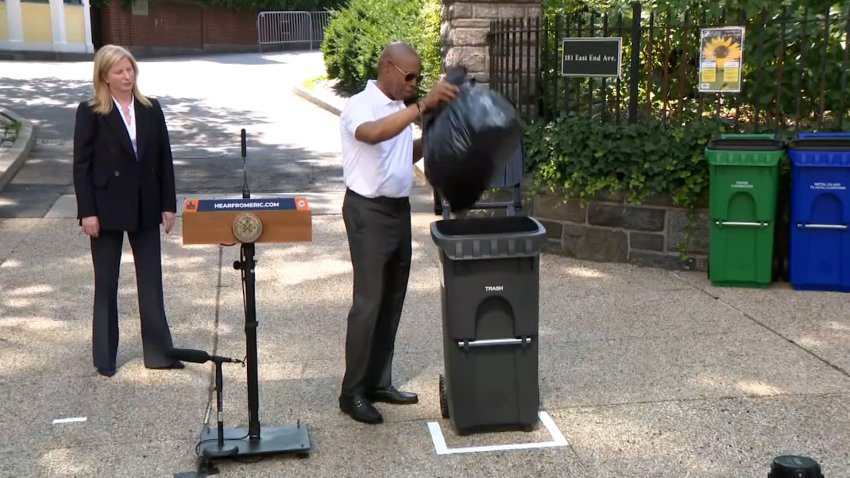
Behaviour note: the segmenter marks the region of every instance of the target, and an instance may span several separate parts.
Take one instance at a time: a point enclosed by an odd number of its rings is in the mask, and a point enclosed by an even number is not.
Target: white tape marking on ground
[[[435,448],[436,453],[439,455],[448,454],[448,449],[444,437],[440,428],[439,424],[435,422],[428,422],[429,429]]]
[[[567,441],[547,412],[541,410],[538,414],[541,421],[552,437],[554,441],[546,442],[497,445],[456,448],[448,448],[438,422],[427,422],[428,426],[435,448],[435,452],[439,455],[513,450],[568,446]]]
[[[52,421],[53,425],[59,424],[70,423],[81,422],[85,422],[87,421],[87,417],[75,417],[71,418],[67,418],[55,419]]]

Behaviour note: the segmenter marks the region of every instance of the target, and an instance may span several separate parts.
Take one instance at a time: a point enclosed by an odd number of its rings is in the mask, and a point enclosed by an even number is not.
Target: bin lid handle
[[[798,133],[798,139],[814,139],[843,138],[850,139],[850,132],[823,132],[817,133],[812,132],[808,133]]]
[[[829,151],[846,151],[850,152],[850,135],[842,137],[811,137],[793,140],[789,144],[789,149],[794,150]]]
[[[730,138],[721,138],[709,142],[707,149],[712,150],[758,151],[775,151],[784,149],[783,142],[773,139],[752,139]]]

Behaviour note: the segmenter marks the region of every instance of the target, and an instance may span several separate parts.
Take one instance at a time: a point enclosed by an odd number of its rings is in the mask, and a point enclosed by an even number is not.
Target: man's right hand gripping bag
[[[443,106],[425,124],[423,138],[423,149],[426,175],[429,181],[449,203],[452,211],[462,211],[474,205],[491,183],[494,175],[500,171],[516,150],[521,134],[520,127],[515,108],[501,95],[494,91],[463,81],[466,71],[459,70],[448,73],[448,81],[460,86],[460,91],[455,100]]]

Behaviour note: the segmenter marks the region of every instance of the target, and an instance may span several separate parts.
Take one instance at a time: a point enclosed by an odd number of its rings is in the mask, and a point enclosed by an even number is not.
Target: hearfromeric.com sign
[[[573,77],[620,77],[621,73],[622,47],[622,37],[606,37],[602,38],[562,38],[562,76]]]

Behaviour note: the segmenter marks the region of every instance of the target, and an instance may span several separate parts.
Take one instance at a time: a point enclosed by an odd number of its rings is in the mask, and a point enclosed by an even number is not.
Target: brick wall
[[[224,44],[235,45],[249,45],[255,48],[258,40],[257,25],[257,12],[234,12],[218,8],[204,8],[204,42],[208,45],[220,45]]]
[[[172,2],[149,2],[146,14],[134,14],[130,8],[123,6],[121,0],[113,0],[111,5],[101,10],[104,43],[118,44],[129,48],[137,55],[168,53],[214,51],[255,51],[257,41],[256,12],[235,12],[219,8],[209,7],[194,3]]]

